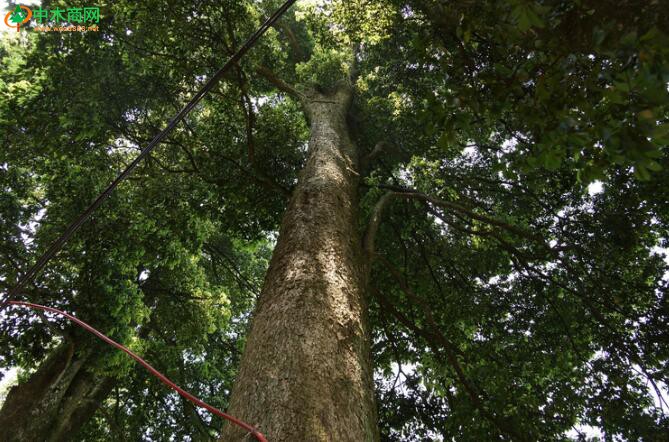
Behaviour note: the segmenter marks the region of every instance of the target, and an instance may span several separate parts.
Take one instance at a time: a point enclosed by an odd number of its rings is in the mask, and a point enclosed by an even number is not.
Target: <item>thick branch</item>
[[[274,25],[275,28],[283,32],[285,35],[291,48],[293,58],[296,62],[300,62],[307,61],[308,58],[306,53],[303,48],[300,44],[295,34],[289,25],[285,21],[281,21]]]
[[[389,147],[388,143],[384,141],[379,141],[374,147],[371,152],[364,157],[361,161],[362,169],[367,169],[374,161],[377,158]]]
[[[445,209],[450,209],[481,222],[504,229],[519,236],[537,243],[546,249],[552,252],[557,252],[559,249],[554,249],[544,242],[543,237],[523,228],[508,223],[494,217],[478,213],[469,208],[457,203],[440,199],[413,189],[395,186],[381,184],[374,187],[394,191],[396,195],[412,199],[417,199]]]
[[[395,192],[387,192],[379,199],[374,208],[365,234],[363,247],[367,255],[368,260],[371,261],[374,255],[374,245],[375,237],[381,222],[383,211],[390,201],[396,194]]]
[[[261,76],[280,90],[300,100],[300,101],[304,101],[306,98],[304,94],[277,76],[273,71],[268,68],[261,65],[256,67],[256,72]]]
[[[522,237],[538,243],[548,250],[551,250],[541,237],[531,232],[513,225],[489,216],[477,213],[466,207],[454,202],[442,200],[414,190],[408,189],[397,188],[393,186],[378,186],[384,188],[389,188],[392,190],[385,194],[377,203],[373,211],[365,238],[364,247],[369,258],[373,257],[374,249],[374,239],[380,223],[382,212],[388,204],[393,196],[398,196],[409,198],[418,199],[442,208],[450,209],[474,219],[493,226],[499,227]]]
[[[433,204],[440,207],[455,210],[468,216],[473,219],[504,229],[527,239],[535,241],[539,241],[544,244],[543,239],[534,233],[505,222],[489,216],[477,213],[466,207],[454,202],[442,200],[417,191],[409,191],[407,192],[401,192],[397,194],[408,198],[412,198],[422,200]]]

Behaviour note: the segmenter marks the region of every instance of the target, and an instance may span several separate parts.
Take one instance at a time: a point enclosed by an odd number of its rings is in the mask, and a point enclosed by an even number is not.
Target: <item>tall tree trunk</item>
[[[358,193],[357,152],[348,134],[346,118],[351,99],[351,90],[343,87],[331,95],[312,94],[304,104],[311,124],[308,159],[282,221],[278,240],[255,313],[231,399],[230,413],[256,426],[271,442],[324,441],[378,441],[365,296],[366,274],[357,222]],[[244,431],[226,424],[219,440],[226,442],[246,440]]]
[[[0,410],[0,439],[4,442],[28,442],[43,441],[54,442],[72,440],[79,430],[94,413],[110,392],[114,383],[111,378],[99,378],[86,370],[85,365],[92,356],[79,356],[74,353],[74,344],[62,344],[54,350],[27,381],[11,388]]]

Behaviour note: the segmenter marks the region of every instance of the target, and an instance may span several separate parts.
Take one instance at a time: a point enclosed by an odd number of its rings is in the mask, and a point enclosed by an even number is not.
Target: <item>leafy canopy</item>
[[[377,236],[370,288],[370,310],[380,423],[384,440],[579,440],[580,424],[596,427],[612,440],[662,440],[669,427],[662,389],[669,378],[667,267],[659,248],[667,247],[669,208],[667,17],[659,1],[514,0],[494,2],[473,1],[381,1],[299,2],[99,211],[27,292],[26,298],[67,309],[141,353],[179,383],[216,406],[225,407],[243,343],[243,337],[287,199],[305,159],[308,127],[300,105],[278,82],[328,92],[352,73],[355,96],[348,123],[362,158],[360,231],[390,191]],[[32,33],[2,40],[0,81],[0,214],[0,280],[4,290],[147,141],[279,2],[150,2],[118,1],[101,7],[100,33]],[[207,440],[215,436],[219,424],[199,414],[123,358],[57,319],[53,328],[26,312],[14,311],[2,323],[0,364],[32,370],[61,339],[75,340],[83,351],[98,355],[93,371],[116,380],[114,390],[82,432],[83,440],[189,438]],[[589,194],[587,186],[598,179],[604,192]]]

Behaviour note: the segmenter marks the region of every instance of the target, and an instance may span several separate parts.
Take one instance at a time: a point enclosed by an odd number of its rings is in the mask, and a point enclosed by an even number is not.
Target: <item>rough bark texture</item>
[[[357,226],[357,152],[348,134],[346,116],[351,97],[350,90],[342,89],[330,96],[312,95],[305,105],[311,124],[308,158],[283,219],[278,240],[255,314],[231,400],[230,413],[256,426],[271,442],[350,441],[361,442],[378,440],[373,392],[369,337],[366,314],[364,261]],[[253,439],[235,426],[226,425],[219,440],[227,442]]]
[[[99,379],[85,369],[85,364],[89,357],[76,357],[73,345],[63,344],[56,349],[27,381],[11,388],[0,412],[0,442],[26,442],[45,441],[52,442],[72,440],[84,423],[90,418],[113,387],[113,380],[108,378]]]

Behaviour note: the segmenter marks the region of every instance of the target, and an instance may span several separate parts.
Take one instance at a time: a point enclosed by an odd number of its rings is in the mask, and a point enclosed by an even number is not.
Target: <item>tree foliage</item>
[[[261,284],[280,219],[305,158],[308,123],[295,94],[307,86],[327,92],[353,72],[355,95],[348,122],[363,161],[359,233],[375,229],[369,293],[380,426],[383,440],[587,440],[578,430],[585,424],[599,429],[607,440],[663,440],[669,429],[666,398],[669,364],[666,248],[669,228],[669,90],[669,24],[663,1],[512,0],[504,1],[363,0],[346,2],[300,2],[210,94],[92,217],[24,294],[26,299],[68,310],[139,353],[183,387],[216,406],[225,407],[243,345],[246,326]],[[276,6],[279,2],[168,2],[114,2],[101,7],[100,32],[39,34],[28,29],[2,39],[0,83],[0,282],[3,292],[124,166]],[[20,366],[26,378],[60,342],[77,342],[77,352],[97,355],[89,369],[99,377],[114,379],[114,389],[79,435],[80,440],[212,440],[220,426],[118,354],[59,319],[36,319],[34,313],[13,308],[0,321],[0,366]],[[604,191],[587,192],[596,179]]]

